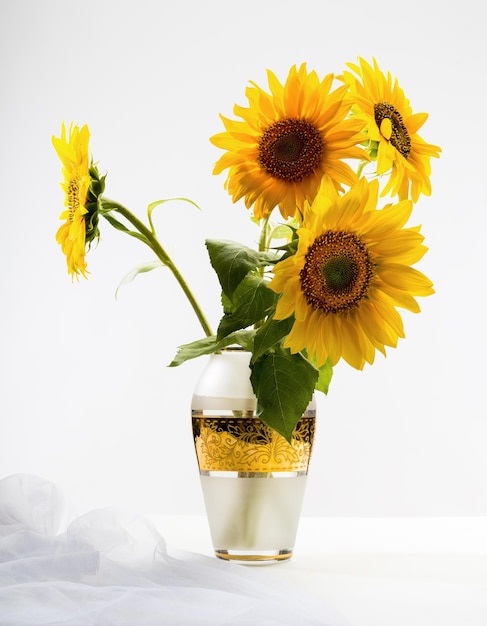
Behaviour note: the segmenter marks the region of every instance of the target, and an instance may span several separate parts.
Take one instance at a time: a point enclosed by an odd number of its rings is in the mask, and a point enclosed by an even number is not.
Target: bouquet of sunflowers
[[[248,106],[234,105],[235,120],[221,116],[225,130],[210,139],[223,152],[214,168],[214,175],[227,171],[225,186],[235,203],[242,199],[261,232],[257,250],[234,241],[206,240],[209,258],[221,284],[222,317],[214,333],[187,283],[157,237],[152,218],[153,209],[167,200],[150,203],[145,223],[120,203],[105,198],[106,177],[89,157],[89,127],[62,126],[61,136],[52,142],[62,162],[65,206],[57,234],[71,277],[87,276],[86,254],[92,242],[100,237],[99,225],[102,218],[118,230],[138,239],[152,249],[157,259],[137,269],[139,273],[162,265],[168,267],[181,287],[200,322],[204,336],[179,347],[171,366],[236,345],[251,353],[249,376],[257,399],[257,416],[288,440],[316,389],[327,393],[334,366],[341,358],[358,370],[374,362],[376,351],[383,353],[405,336],[399,309],[420,312],[416,297],[433,294],[432,282],[414,266],[426,252],[419,226],[407,226],[415,204],[421,195],[430,196],[431,157],[439,157],[440,147],[426,143],[418,133],[427,119],[427,113],[415,113],[396,79],[382,71],[374,58],[371,64],[359,57],[358,64],[349,63],[341,75],[328,74],[322,79],[304,65],[292,67],[284,83],[268,70],[268,91],[251,82],[246,91]]]

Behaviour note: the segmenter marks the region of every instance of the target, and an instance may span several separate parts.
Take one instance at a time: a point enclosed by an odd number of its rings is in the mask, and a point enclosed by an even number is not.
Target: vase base
[[[237,550],[215,550],[215,554],[218,558],[240,564],[253,565],[259,565],[276,563],[285,561],[290,559],[293,553],[292,550],[279,550],[259,551]]]

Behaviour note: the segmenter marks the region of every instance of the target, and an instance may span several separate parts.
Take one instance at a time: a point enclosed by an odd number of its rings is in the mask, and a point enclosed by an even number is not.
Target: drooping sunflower
[[[377,179],[369,183],[362,177],[358,184],[341,196],[326,181],[312,204],[306,208],[303,225],[298,230],[299,242],[297,252],[276,264],[269,288],[280,294],[274,318],[280,321],[294,315],[294,324],[283,345],[295,353],[305,350],[321,367],[329,358],[333,366],[342,358],[355,368],[363,369],[365,362],[373,363],[377,349],[385,355],[385,346],[396,347],[399,338],[404,337],[403,323],[397,307],[414,312],[421,311],[415,297],[433,294],[433,285],[426,276],[411,266],[421,259],[426,250],[419,227],[404,228],[414,206],[409,199],[377,209],[379,187]]]
[[[86,248],[94,239],[99,237],[98,222],[98,197],[104,189],[105,179],[99,175],[97,167],[90,163],[88,148],[90,133],[86,123],[81,129],[74,124],[70,124],[68,136],[64,122],[61,128],[61,137],[53,137],[52,142],[57,154],[61,160],[63,179],[61,186],[64,191],[64,204],[66,208],[58,218],[66,221],[59,228],[56,234],[56,239],[65,255],[69,273],[73,279],[78,278],[80,274],[87,279],[87,266],[85,258]]]
[[[431,192],[431,157],[439,157],[442,148],[427,143],[417,134],[428,118],[428,113],[413,113],[411,106],[397,80],[392,78],[389,71],[386,76],[380,69],[374,58],[372,66],[362,58],[358,57],[359,65],[347,63],[352,72],[346,71],[339,78],[349,86],[351,96],[355,100],[354,111],[357,118],[366,122],[365,130],[376,154],[378,175],[391,174],[381,195],[398,196],[399,200],[410,198],[416,203],[421,193],[428,196]]]
[[[321,82],[315,71],[308,72],[305,64],[291,67],[284,86],[271,71],[267,71],[270,94],[252,82],[245,92],[249,103],[247,108],[235,105],[234,114],[242,120],[231,120],[221,115],[226,131],[211,137],[212,144],[227,151],[217,162],[213,174],[229,169],[225,186],[235,202],[244,197],[246,208],[252,208],[256,219],[268,216],[277,205],[285,219],[301,211],[306,200],[312,201],[318,191],[322,178],[327,175],[337,189],[342,189],[342,183],[350,186],[356,183],[357,175],[343,159],[368,158],[358,145],[364,138],[361,131],[364,125],[360,119],[347,119],[351,106],[347,96],[347,87],[342,85],[332,91],[334,76],[329,73]]]

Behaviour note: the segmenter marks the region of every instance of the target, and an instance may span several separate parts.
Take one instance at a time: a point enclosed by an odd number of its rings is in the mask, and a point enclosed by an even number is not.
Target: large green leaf
[[[224,293],[231,299],[236,288],[249,272],[259,267],[263,267],[275,262],[278,258],[273,254],[268,254],[254,250],[236,242],[225,240],[215,240],[209,239],[205,241],[212,266],[217,274],[220,284]]]
[[[258,330],[255,336],[254,343],[253,360],[256,360],[266,352],[273,349],[290,331],[294,322],[294,316],[283,320],[275,320],[270,316],[263,325]]]
[[[249,273],[240,283],[235,290],[233,294],[231,312],[224,315],[220,322],[217,333],[218,339],[221,339],[230,333],[236,330],[245,328],[265,318],[266,314],[274,305],[276,298],[276,294],[267,287],[267,283],[259,277]]]
[[[251,381],[257,400],[257,415],[267,424],[282,435],[287,441],[291,442],[292,434],[297,423],[302,416],[312,398],[319,372],[311,363],[300,354],[291,354],[287,352],[267,354],[253,363],[252,367]]]
[[[169,367],[179,366],[184,362],[198,357],[215,353],[230,345],[240,345],[246,350],[250,352],[252,348],[255,331],[249,330],[232,333],[222,340],[218,340],[216,336],[212,336],[203,338],[190,343],[179,346],[178,351],[172,362],[170,363]]]

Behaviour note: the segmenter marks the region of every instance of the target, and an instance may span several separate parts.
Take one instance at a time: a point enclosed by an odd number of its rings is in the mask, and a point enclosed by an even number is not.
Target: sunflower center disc
[[[287,118],[278,121],[271,125],[262,135],[259,146],[259,164],[270,176],[288,182],[298,182],[315,171],[317,167],[321,164],[323,152],[323,140],[321,135],[314,125],[307,121],[302,119]]]
[[[344,231],[327,231],[315,239],[307,252],[304,266],[300,273],[301,287],[308,304],[315,309],[319,309],[326,314],[344,313],[357,307],[362,299],[366,296],[373,274],[373,263],[367,248],[355,234]]]
[[[78,210],[80,206],[79,197],[79,182],[77,178],[72,178],[69,182],[67,195],[68,197],[69,219],[72,223],[74,214]]]
[[[338,257],[331,257],[323,264],[323,273],[326,284],[330,289],[337,290],[343,290],[348,288],[354,282],[357,272],[357,266],[353,259],[346,256],[342,256]]]
[[[277,139],[273,147],[274,156],[277,161],[294,162],[299,159],[301,153],[305,145],[303,139],[298,135],[290,133]]]
[[[392,132],[390,142],[402,155],[407,159],[411,150],[411,143],[408,131],[401,115],[394,106],[386,102],[374,104],[374,115],[376,123],[380,129],[382,121],[387,118],[391,120]]]

